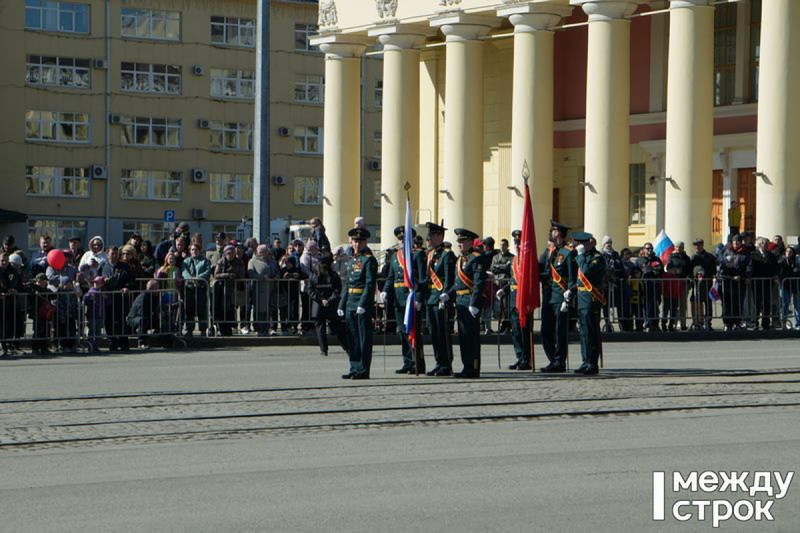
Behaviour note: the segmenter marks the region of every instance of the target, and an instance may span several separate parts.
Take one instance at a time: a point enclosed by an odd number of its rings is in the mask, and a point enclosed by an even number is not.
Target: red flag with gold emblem
[[[536,243],[534,219],[532,211],[529,188],[526,179],[525,186],[525,201],[521,234],[519,265],[519,274],[516,306],[519,313],[520,325],[524,328],[529,317],[541,304],[539,267]]]

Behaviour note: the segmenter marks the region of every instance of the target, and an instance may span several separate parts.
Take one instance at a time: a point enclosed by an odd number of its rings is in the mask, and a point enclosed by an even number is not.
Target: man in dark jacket
[[[744,318],[745,282],[751,258],[750,253],[743,243],[739,234],[733,236],[732,243],[721,255],[718,265],[717,278],[720,282],[722,291],[723,313],[723,321],[725,331],[742,328]]]
[[[324,255],[320,260],[318,267],[311,275],[309,279],[309,297],[312,302],[312,312],[321,355],[328,356],[328,347],[327,328],[329,324],[339,341],[342,348],[347,352],[347,338],[343,325],[337,312],[339,300],[341,296],[342,284],[341,278],[332,268],[332,258]]]
[[[625,270],[619,253],[613,249],[613,239],[609,236],[604,236],[601,241],[602,245],[602,249],[600,252],[606,264],[605,275],[606,279],[603,283],[603,290],[606,297],[606,303],[601,307],[605,321],[604,332],[610,332],[614,331],[611,325],[610,308],[612,307],[616,308],[618,319],[623,316],[622,288],[625,281]],[[620,320],[620,328],[624,322]]]
[[[639,263],[642,273],[642,280],[639,293],[640,303],[644,301],[644,328],[646,332],[658,331],[658,309],[661,298],[662,290],[660,278],[664,271],[663,264],[660,258],[655,255],[652,243],[646,242],[643,248],[644,253],[639,259]]]
[[[712,330],[711,321],[713,314],[713,304],[709,296],[712,281],[717,269],[717,260],[715,256],[704,249],[704,241],[701,237],[692,241],[696,251],[691,260],[691,265],[693,277],[693,294],[691,300],[692,314],[693,318],[692,329],[703,329]]]
[[[756,250],[751,253],[751,260],[747,269],[747,276],[751,283],[755,304],[755,315],[756,329],[758,329],[758,316],[761,315],[761,327],[765,330],[771,329],[772,307],[772,286],[779,279],[778,272],[777,257],[767,249],[769,242],[766,238],[760,237],[756,240]]]
[[[671,254],[667,261],[666,270],[673,269],[680,288],[679,310],[680,326],[682,331],[687,330],[686,318],[687,316],[687,307],[688,281],[692,276],[692,272],[691,259],[686,252],[684,242],[678,241],[675,243],[676,251]]]

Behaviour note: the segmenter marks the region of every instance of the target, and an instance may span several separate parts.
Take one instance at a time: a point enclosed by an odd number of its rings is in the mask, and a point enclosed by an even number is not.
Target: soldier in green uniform
[[[446,306],[440,306],[440,302],[447,299],[446,294],[452,286],[455,272],[455,255],[450,251],[446,251],[443,245],[445,229],[443,226],[428,222],[427,226],[430,245],[427,255],[425,274],[422,284],[421,290],[417,292],[417,299],[426,306],[427,314],[435,360],[435,367],[425,374],[429,376],[452,376],[452,361],[450,349],[448,320]]]
[[[372,341],[375,291],[376,287],[378,266],[377,261],[367,246],[366,241],[370,235],[368,229],[356,227],[350,230],[348,234],[355,255],[348,265],[343,285],[343,294],[339,304],[338,314],[345,319],[349,348],[350,369],[347,374],[342,375],[342,379],[369,379],[370,368],[372,356]]]
[[[440,297],[441,305],[446,305],[449,300],[455,300],[456,308],[456,317],[458,325],[460,353],[463,365],[462,372],[456,373],[454,377],[467,378],[480,378],[480,311],[482,307],[484,297],[483,293],[486,279],[486,261],[482,254],[473,248],[473,244],[478,235],[468,229],[458,228],[455,230],[461,255],[456,261],[456,273],[455,280],[450,289]]]
[[[392,294],[397,324],[397,332],[401,341],[403,360],[403,366],[394,372],[398,374],[416,374],[414,352],[404,324],[405,308],[410,291],[405,284],[405,273],[404,269],[405,261],[403,254],[403,244],[405,233],[405,226],[399,226],[394,229],[394,233],[398,240],[397,252],[392,255],[386,279],[381,295],[383,301],[386,302]],[[413,254],[413,274],[418,287],[420,287],[425,276],[426,263],[424,251],[416,250]],[[417,342],[419,346],[422,341],[417,328]],[[421,367],[418,372],[425,373],[425,368]],[[412,229],[415,238],[417,232]]]
[[[575,293],[577,269],[575,265],[575,253],[565,246],[565,238],[569,228],[551,219],[551,230],[550,239],[553,244],[548,250],[545,256],[546,266],[550,273],[550,296],[548,301],[543,304],[541,314],[541,331],[543,348],[549,361],[548,365],[540,370],[546,373],[558,373],[565,372],[568,352],[568,339],[569,305]]]
[[[521,233],[520,229],[512,232],[516,255],[512,261],[510,283],[497,291],[496,296],[499,301],[508,294],[509,298],[509,303],[511,310],[510,314],[512,327],[512,341],[517,360],[515,363],[509,366],[509,370],[531,370],[530,358],[531,352],[530,333],[532,320],[527,321],[525,328],[521,327],[518,310],[516,306],[516,302],[518,283],[520,276],[520,270],[519,261],[520,255]]]
[[[574,371],[577,374],[594,375],[598,373],[598,360],[601,353],[600,312],[605,304],[605,298],[602,287],[606,269],[606,263],[601,253],[596,250],[592,234],[585,232],[573,233],[573,238],[577,245],[575,249],[577,256],[577,310],[581,343],[582,365]]]

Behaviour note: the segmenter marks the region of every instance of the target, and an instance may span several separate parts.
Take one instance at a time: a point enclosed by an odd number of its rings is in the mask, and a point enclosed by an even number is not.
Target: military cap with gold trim
[[[520,243],[522,234],[521,230],[514,230],[511,235],[515,243]]]
[[[397,226],[394,230],[394,234],[396,238],[400,239],[404,238],[405,232],[405,226],[400,225],[402,226]],[[412,233],[413,237],[416,237],[417,233],[412,227]]]
[[[365,228],[356,227],[348,231],[348,236],[353,239],[358,240],[367,240],[370,236],[370,232]]]
[[[579,242],[586,242],[590,241],[593,237],[592,233],[586,232],[573,232],[572,237],[574,241]]]
[[[441,225],[431,222],[427,222],[426,225],[428,231],[428,235],[439,234],[444,234],[447,229]]]
[[[465,240],[469,240],[473,241],[479,238],[478,234],[475,233],[467,229],[463,228],[456,228],[454,231],[457,236],[457,240],[460,241]]]

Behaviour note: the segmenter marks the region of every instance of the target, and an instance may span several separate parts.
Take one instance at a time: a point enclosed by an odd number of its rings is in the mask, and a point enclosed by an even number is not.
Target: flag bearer
[[[511,282],[496,292],[497,299],[502,301],[502,297],[508,296],[511,310],[510,314],[512,326],[512,342],[517,359],[516,363],[509,366],[509,370],[531,370],[530,357],[531,353],[530,332],[532,323],[529,321],[522,329],[519,318],[519,312],[516,306],[517,289],[521,274],[519,262],[520,258],[521,230],[516,230],[512,232],[515,249],[515,255],[511,265]]]

